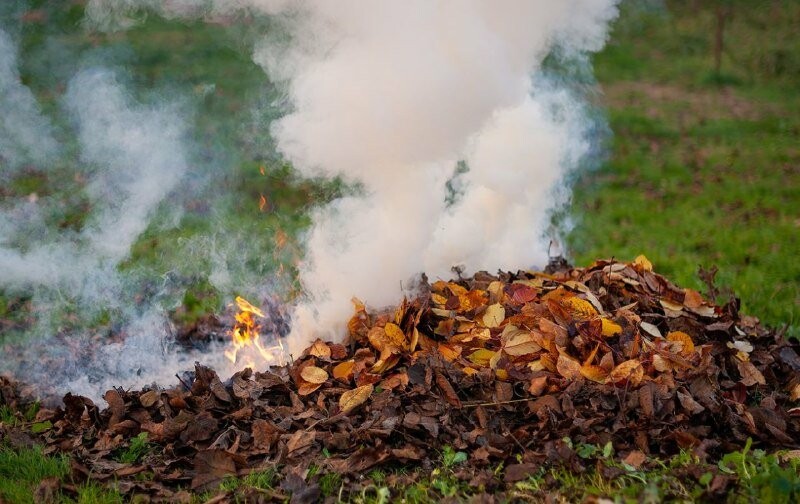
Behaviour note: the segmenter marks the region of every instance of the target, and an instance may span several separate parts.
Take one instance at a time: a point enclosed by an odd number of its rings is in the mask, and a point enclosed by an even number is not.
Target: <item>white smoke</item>
[[[0,28],[0,181],[22,164],[28,162],[45,165],[58,152],[58,145],[53,137],[52,127],[47,119],[43,117],[34,96],[27,87],[22,84],[18,68],[16,45],[7,32]]]
[[[513,269],[546,262],[550,211],[569,198],[563,179],[589,149],[585,134],[588,126],[581,101],[572,93],[537,84],[543,60],[557,46],[559,53],[583,55],[600,49],[606,40],[608,23],[617,15],[616,0],[421,0],[389,1],[173,0],[159,3],[131,0],[91,0],[88,10],[100,26],[123,25],[137,8],[153,9],[165,16],[221,16],[250,11],[280,17],[284,32],[266,35],[253,54],[271,80],[284,82],[292,109],[271,127],[279,150],[303,176],[340,176],[363,187],[363,195],[343,197],[314,212],[314,225],[306,240],[306,257],[299,276],[308,297],[296,310],[290,347],[296,352],[318,334],[340,336],[351,311],[350,297],[357,296],[373,306],[389,305],[402,297],[402,286],[424,271],[431,277],[450,277],[453,265],[470,272],[480,269]],[[460,160],[470,169],[460,176],[461,198],[454,204],[446,203],[447,183]]]
[[[98,68],[79,71],[69,82],[62,103],[73,122],[80,152],[76,176],[86,177],[85,194],[92,207],[80,231],[53,230],[44,215],[50,210],[61,211],[60,202],[43,198],[4,203],[0,216],[0,287],[9,292],[30,293],[39,320],[41,339],[29,334],[25,345],[13,350],[14,359],[4,359],[0,367],[13,370],[16,376],[36,384],[43,391],[72,391],[98,398],[107,387],[143,385],[154,380],[173,381],[175,370],[192,366],[193,356],[176,354],[165,342],[170,327],[165,311],[155,300],[139,300],[130,287],[132,278],[119,270],[120,264],[128,257],[133,243],[145,231],[160,204],[174,191],[190,167],[185,147],[186,120],[177,103],[138,104],[112,71]],[[20,84],[15,62],[8,56],[13,48],[0,32],[0,60],[6,67],[0,79],[12,93],[2,95],[0,106],[15,113],[3,127],[16,136],[1,136],[0,155],[3,159],[38,159],[48,168],[48,157],[61,148],[49,137],[50,125],[40,114],[31,91]],[[64,335],[49,319],[51,313],[75,302],[79,309],[91,315],[103,310],[113,310],[125,337],[117,341],[100,341],[108,337],[91,332]],[[48,362],[46,369],[36,363]]]
[[[423,271],[433,277],[450,277],[452,266],[463,266],[467,271],[515,269],[547,261],[549,211],[565,193],[559,190],[565,176],[585,152],[583,108],[569,92],[535,87],[539,65],[555,44],[565,54],[600,50],[605,40],[608,22],[616,15],[615,2],[606,0],[543,1],[503,2],[473,1],[361,2],[303,2],[301,16],[292,16],[293,45],[262,44],[254,56],[270,76],[286,79],[293,110],[272,127],[280,151],[305,175],[341,175],[364,184],[364,196],[344,198],[317,212],[307,243],[307,256],[299,277],[310,298],[295,316],[293,347],[299,348],[318,332],[340,334],[351,312],[350,297],[357,296],[376,307],[393,303],[402,295],[400,285]],[[445,184],[459,160],[465,160],[470,171],[463,175],[464,195],[454,206],[445,205]]]

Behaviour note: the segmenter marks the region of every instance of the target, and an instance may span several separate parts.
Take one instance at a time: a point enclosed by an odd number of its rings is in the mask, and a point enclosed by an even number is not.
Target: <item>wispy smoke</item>
[[[48,221],[47,213],[64,211],[62,203],[56,196],[4,201],[0,213],[0,285],[7,293],[30,293],[39,319],[39,340],[29,333],[27,344],[12,351],[13,359],[3,359],[2,368],[13,370],[17,376],[38,384],[41,390],[72,390],[96,397],[108,386],[140,384],[159,378],[168,379],[174,374],[179,358],[165,343],[169,325],[164,309],[158,302],[159,278],[147,279],[157,291],[146,299],[139,299],[132,286],[136,273],[122,273],[118,267],[128,257],[133,243],[145,231],[160,204],[174,191],[190,167],[185,142],[187,118],[177,103],[138,104],[112,71],[100,68],[81,70],[70,80],[63,98],[63,108],[73,124],[79,153],[73,175],[85,178],[84,191],[89,207],[79,230],[54,228]],[[53,139],[49,122],[40,113],[32,93],[20,83],[12,41],[0,31],[0,85],[4,87],[0,102],[3,111],[0,156],[11,168],[22,162],[36,163],[43,170],[52,165],[54,153],[64,150]],[[59,329],[58,322],[48,319],[72,304],[88,318],[110,309],[125,337],[115,341],[89,331],[73,333]]]
[[[28,88],[22,84],[18,68],[16,48],[11,37],[0,26],[0,169],[0,182],[17,168],[24,163],[44,164],[51,160],[58,150],[58,145],[53,137],[52,127],[47,119],[42,116],[36,100]]]

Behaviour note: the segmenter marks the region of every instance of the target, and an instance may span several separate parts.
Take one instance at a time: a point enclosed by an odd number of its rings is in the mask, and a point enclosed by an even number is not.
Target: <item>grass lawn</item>
[[[800,42],[800,3],[776,0],[758,8],[743,0],[731,2],[733,15],[727,21],[720,73],[713,71],[714,10],[703,2],[625,2],[607,48],[594,59],[601,94],[612,132],[607,161],[594,171],[577,174],[571,212],[575,225],[567,238],[574,263],[582,265],[610,255],[628,260],[643,252],[660,272],[678,284],[706,291],[697,274],[698,267],[718,267],[717,283],[741,297],[743,310],[774,326],[787,326],[789,336],[800,337],[800,188]],[[262,105],[274,92],[247,55],[248,31],[215,24],[183,25],[154,18],[127,32],[110,35],[86,34],[78,24],[83,12],[78,1],[63,9],[59,2],[37,1],[49,17],[22,26],[22,78],[36,94],[46,112],[56,112],[69,65],[89,54],[109,56],[126,69],[136,89],[158,88],[195,89],[198,138],[205,138],[214,161],[203,164],[214,177],[213,192],[227,194],[212,211],[201,203],[210,195],[202,190],[181,202],[185,210],[177,227],[152,226],[139,240],[124,267],[177,268],[188,290],[175,317],[182,322],[219,309],[231,300],[208,284],[211,265],[206,259],[190,267],[181,261],[193,239],[216,231],[223,220],[228,235],[248,243],[242,274],[266,275],[289,257],[264,258],[256,252],[271,249],[278,235],[293,236],[308,223],[306,207],[335,193],[337,185],[296,181],[287,167],[265,153],[269,146],[261,133],[273,110]],[[557,486],[564,502],[609,495],[620,500],[698,499],[713,481],[690,481],[677,475],[698,463],[689,453],[667,461],[652,461],[647,471],[624,468],[624,477],[611,480],[593,470],[579,474],[555,468],[518,483],[519,498],[536,498],[541,488]],[[736,482],[730,501],[788,501],[800,491],[797,462],[779,464],[777,456],[755,451],[732,455],[722,463]],[[68,478],[67,460],[44,456],[35,448],[16,448],[0,443],[0,501],[33,502],[36,489],[45,478]],[[433,502],[445,497],[466,497],[470,491],[456,476],[458,461],[447,453],[426,482],[403,488],[401,474],[376,472],[367,476],[374,486],[354,501],[385,502],[402,497],[408,502]],[[67,152],[62,166],[46,173],[33,166],[18,173],[0,192],[2,199],[83,189],[58,179],[77,160]],[[26,296],[0,290],[0,345],[31,317]],[[115,502],[120,498],[112,491],[84,485],[61,500],[83,502]],[[250,487],[266,490],[277,484],[269,474],[257,474],[224,483],[220,490],[234,492]],[[59,225],[80,227],[79,199],[69,202]],[[319,475],[324,494],[336,496],[340,484],[333,475]],[[271,212],[257,212],[261,193],[269,202]],[[9,412],[0,410],[0,423],[16,421]],[[585,448],[594,458],[603,447]]]
[[[752,9],[748,2],[734,2],[732,19],[728,23],[720,75],[714,74],[711,54],[714,13],[712,7],[690,7],[681,2],[667,2],[668,9],[643,7],[645,3],[627,2],[606,49],[594,59],[613,136],[609,159],[599,170],[581,175],[575,186],[573,213],[579,220],[569,239],[578,265],[611,255],[627,260],[639,253],[647,254],[659,271],[681,285],[704,289],[697,275],[698,267],[719,267],[718,283],[741,297],[743,310],[774,326],[788,325],[789,334],[800,338],[800,263],[794,258],[800,247],[800,153],[797,142],[800,127],[800,40],[795,35],[800,6],[792,2],[771,2],[771,8]]]

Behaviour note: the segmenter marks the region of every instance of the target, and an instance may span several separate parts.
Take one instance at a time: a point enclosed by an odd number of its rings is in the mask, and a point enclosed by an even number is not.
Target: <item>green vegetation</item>
[[[148,436],[146,432],[143,432],[131,439],[129,447],[121,452],[116,459],[121,463],[134,464],[140,462],[143,457],[152,449],[148,441]]]
[[[700,2],[667,2],[668,8],[645,7],[646,3],[626,2],[607,48],[594,59],[613,136],[607,162],[598,170],[580,175],[576,183],[572,211],[578,223],[568,239],[577,264],[587,264],[598,258],[612,256],[628,260],[643,252],[661,273],[680,285],[706,290],[696,274],[699,266],[720,268],[716,283],[730,289],[742,299],[743,311],[773,326],[789,325],[789,334],[800,337],[800,263],[793,258],[800,245],[800,152],[796,146],[800,123],[800,97],[795,93],[800,80],[800,39],[791,35],[800,12],[797,2],[772,2],[770,8],[754,9],[748,2],[731,2],[733,15],[726,25],[721,71],[733,85],[720,85],[718,80],[707,78],[713,70],[711,39],[715,24],[714,10]]]

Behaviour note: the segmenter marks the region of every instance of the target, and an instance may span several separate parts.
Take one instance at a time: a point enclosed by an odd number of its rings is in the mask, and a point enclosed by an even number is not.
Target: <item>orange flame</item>
[[[236,321],[231,333],[232,348],[223,353],[232,363],[236,364],[241,352],[247,354],[247,367],[255,368],[255,364],[252,359],[253,355],[259,356],[267,363],[273,363],[279,360],[283,353],[283,347],[279,339],[276,346],[266,347],[261,343],[260,326],[255,318],[265,318],[264,313],[258,308],[238,295],[235,300],[240,311],[234,316]]]
[[[259,210],[262,212],[263,212],[265,207],[266,207],[267,203],[266,197],[262,194],[260,194],[259,206]]]

